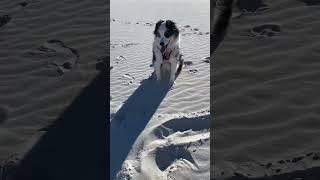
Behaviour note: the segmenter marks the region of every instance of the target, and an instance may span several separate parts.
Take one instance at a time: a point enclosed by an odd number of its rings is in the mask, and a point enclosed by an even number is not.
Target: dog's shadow
[[[114,179],[117,173],[120,169],[128,154],[137,138],[143,130],[158,108],[160,104],[170,89],[172,85],[164,81],[156,81],[153,76],[143,81],[133,94],[129,97],[119,110],[115,113],[111,120],[110,137],[110,179]]]

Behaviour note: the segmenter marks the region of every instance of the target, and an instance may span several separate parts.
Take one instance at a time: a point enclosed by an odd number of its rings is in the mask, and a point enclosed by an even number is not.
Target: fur
[[[174,22],[170,20],[162,21],[164,20],[159,20],[156,24],[153,34],[154,34],[153,49],[153,65],[155,69],[155,72],[157,80],[161,80],[161,68],[165,67],[161,65],[165,63],[169,63],[170,65],[170,70],[169,68],[170,76],[170,82],[174,82],[177,73],[177,66],[179,61],[179,64],[178,71],[180,71],[182,66],[182,62],[181,58],[179,40],[179,30]]]

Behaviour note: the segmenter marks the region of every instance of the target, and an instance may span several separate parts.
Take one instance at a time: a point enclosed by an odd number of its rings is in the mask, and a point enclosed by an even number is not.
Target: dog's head
[[[156,24],[154,32],[155,40],[156,45],[160,48],[163,53],[166,49],[169,43],[174,42],[176,41],[179,35],[179,31],[176,25],[173,21],[169,20],[165,21],[161,20],[159,20]]]

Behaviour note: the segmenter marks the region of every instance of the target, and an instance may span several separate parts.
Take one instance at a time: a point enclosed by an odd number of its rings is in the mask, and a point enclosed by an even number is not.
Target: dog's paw
[[[169,86],[171,86],[170,90],[172,90],[176,84],[176,81],[171,82],[170,80],[169,82]]]
[[[159,81],[162,79],[160,74],[156,73],[155,74],[156,80]]]
[[[175,79],[175,77],[170,77],[170,81],[169,79],[170,83],[174,83]]]

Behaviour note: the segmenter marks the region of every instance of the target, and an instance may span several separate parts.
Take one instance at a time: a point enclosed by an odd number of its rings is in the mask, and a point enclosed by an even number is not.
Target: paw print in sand
[[[249,36],[256,37],[270,37],[275,36],[281,32],[280,26],[273,24],[265,24],[257,26],[256,26],[249,30]]]
[[[11,20],[11,16],[7,15],[4,15],[0,16],[0,27],[4,26],[6,24]]]
[[[27,52],[31,59],[38,61],[45,61],[46,67],[48,71],[53,70],[54,70],[56,75],[60,76],[70,71],[74,68],[78,61],[80,56],[76,50],[68,46],[63,42],[59,40],[49,40],[35,50]]]

